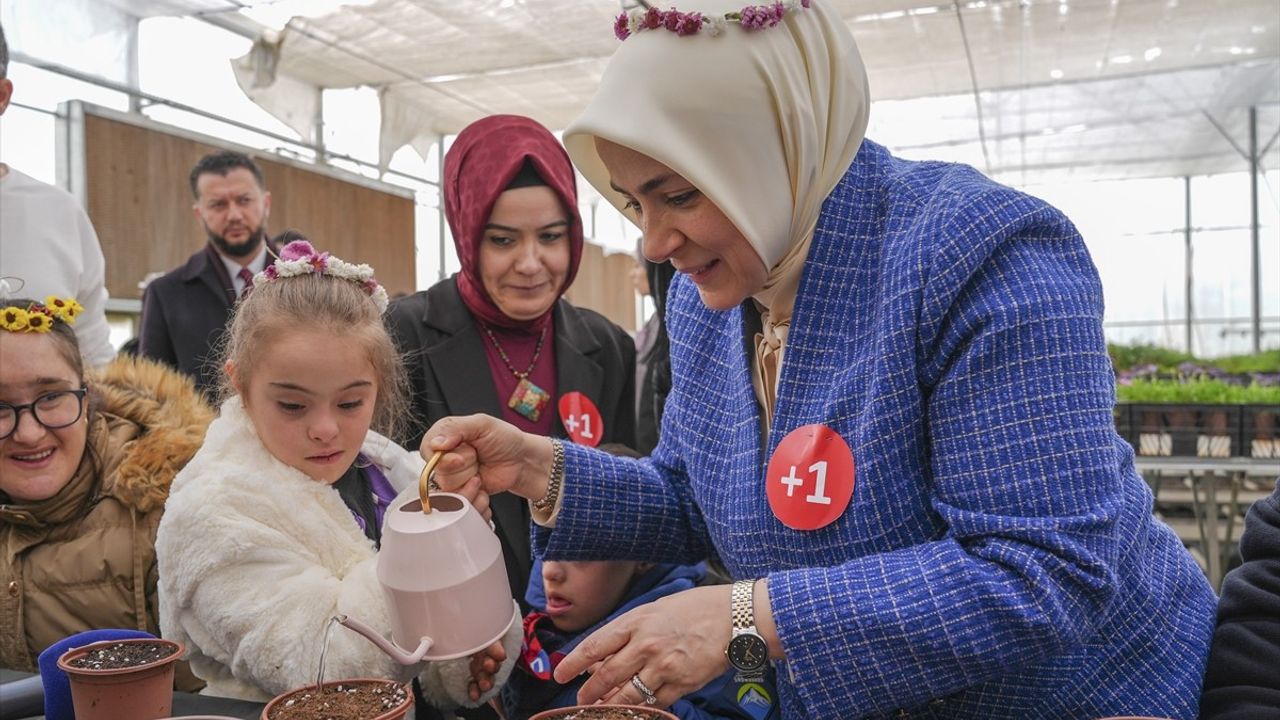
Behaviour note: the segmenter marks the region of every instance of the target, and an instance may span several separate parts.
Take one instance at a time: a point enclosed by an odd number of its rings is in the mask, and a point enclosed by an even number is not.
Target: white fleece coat
[[[261,701],[315,680],[324,629],[332,616],[344,613],[390,635],[390,614],[375,574],[376,552],[336,490],[275,459],[262,445],[237,396],[224,402],[220,416],[210,425],[202,448],[175,478],[156,539],[159,573],[160,621],[163,637],[186,643],[191,670],[208,683],[207,694]],[[406,680],[419,671],[425,697],[439,708],[476,705],[467,698],[468,658],[403,667],[355,632],[339,626],[333,630],[326,658],[325,679],[376,677]],[[416,486],[423,459],[371,430],[362,451],[380,467],[397,491]],[[496,679],[504,683],[520,647],[521,625],[514,622],[504,639],[508,659]]]

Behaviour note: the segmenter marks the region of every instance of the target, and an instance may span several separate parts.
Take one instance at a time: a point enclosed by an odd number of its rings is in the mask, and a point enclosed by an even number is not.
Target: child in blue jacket
[[[705,564],[689,565],[657,564],[632,561],[586,561],[582,562],[536,561],[525,598],[533,609],[524,617],[525,639],[515,669],[500,694],[507,720],[525,720],[539,711],[576,705],[577,692],[587,676],[581,676],[565,686],[551,678],[555,664],[593,631],[633,608],[665,596],[698,586],[708,576]],[[683,720],[777,720],[779,713],[772,667],[761,682],[737,682],[731,670],[698,691],[679,700],[668,709]]]

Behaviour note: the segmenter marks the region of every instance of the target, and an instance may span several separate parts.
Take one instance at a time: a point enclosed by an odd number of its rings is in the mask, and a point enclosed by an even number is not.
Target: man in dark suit
[[[194,198],[193,211],[208,235],[208,244],[191,256],[186,263],[149,284],[144,295],[140,339],[140,354],[168,364],[193,377],[201,390],[216,395],[220,374],[217,364],[221,337],[236,302],[252,288],[252,276],[265,268],[268,261],[266,227],[272,196],[265,188],[262,171],[250,157],[234,151],[220,151],[202,157],[190,173],[190,185]]]

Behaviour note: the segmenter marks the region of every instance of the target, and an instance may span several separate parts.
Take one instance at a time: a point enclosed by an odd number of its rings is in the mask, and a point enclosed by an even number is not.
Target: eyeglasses
[[[79,389],[49,392],[39,396],[33,402],[21,405],[0,403],[0,439],[6,439],[16,431],[23,411],[30,411],[36,422],[48,429],[60,429],[71,425],[80,419],[83,413],[84,405],[83,400],[87,392],[87,386]]]

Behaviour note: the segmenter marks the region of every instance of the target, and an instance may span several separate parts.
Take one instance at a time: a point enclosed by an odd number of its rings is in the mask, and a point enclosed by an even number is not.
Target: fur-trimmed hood
[[[215,413],[190,378],[162,364],[143,358],[120,357],[102,368],[89,373],[88,381],[96,412],[106,415],[109,426],[117,418],[136,425],[140,434],[119,449],[119,456],[105,458],[115,469],[105,473],[103,492],[115,496],[127,505],[145,513],[161,508],[165,503],[173,477],[192,458],[203,442],[206,430]]]

